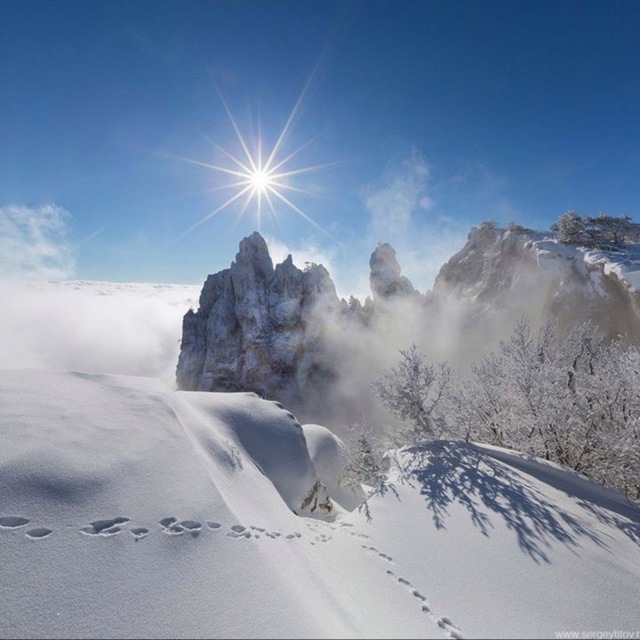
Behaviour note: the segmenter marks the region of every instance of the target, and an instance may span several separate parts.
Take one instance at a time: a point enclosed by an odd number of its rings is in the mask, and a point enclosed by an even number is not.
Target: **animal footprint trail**
[[[325,543],[333,539],[333,536],[328,534],[320,534],[315,536],[315,541],[318,542]]]
[[[86,526],[80,528],[79,532],[86,536],[107,538],[121,533],[128,530],[132,537],[134,542],[138,542],[152,533],[149,528],[142,526],[123,526],[131,522],[130,518],[123,516],[117,516],[113,518],[99,519],[92,521]],[[173,516],[167,516],[158,521],[161,530],[165,535],[174,536],[183,536],[188,533],[195,538],[199,537],[206,529],[214,532],[220,531],[224,525],[215,521],[206,521],[206,527],[196,520],[187,519],[181,520]],[[251,539],[260,540],[265,537],[274,540],[280,538],[291,540],[302,538],[302,534],[296,531],[286,534],[276,531],[271,531],[262,526],[233,524],[226,536],[236,539]],[[1,516],[0,521],[0,530],[8,531],[20,529],[29,524],[31,520],[21,516]],[[53,533],[52,529],[45,527],[34,527],[24,532],[25,537],[31,540],[40,540],[48,537]],[[325,542],[331,539],[331,535],[321,534],[317,539]]]
[[[449,638],[462,640],[463,637],[458,627],[446,616],[441,617],[437,617],[432,613],[429,605],[426,601],[426,596],[412,586],[409,580],[401,576],[397,576],[393,571],[387,569],[387,574],[398,584],[408,589],[413,597],[417,599],[421,606],[421,611],[429,617],[438,627],[444,631]]]
[[[246,527],[242,525],[237,524],[230,527],[231,531],[230,533],[227,533],[227,536],[235,539],[239,539],[241,538],[246,539],[250,539],[252,536],[250,531]]]
[[[122,527],[120,526],[129,522],[129,518],[120,516],[110,519],[97,520],[90,522],[89,526],[81,528],[81,533],[92,536],[99,535],[105,537],[115,535],[122,531]]]
[[[372,546],[362,545],[360,547],[369,553],[376,555],[382,559],[388,562],[393,562],[393,558],[386,554],[381,552],[376,548]]]
[[[198,537],[202,531],[202,527],[201,523],[193,520],[184,520],[180,521],[175,517],[166,517],[159,521],[159,523],[163,532],[168,535],[182,535],[189,532],[193,537]]]
[[[144,527],[133,527],[130,531],[134,537],[134,541],[137,542],[148,535],[149,535],[150,531]]]
[[[442,617],[437,620],[437,625],[447,633],[448,637],[456,639],[463,639],[459,629],[453,624],[449,618],[445,617]]]

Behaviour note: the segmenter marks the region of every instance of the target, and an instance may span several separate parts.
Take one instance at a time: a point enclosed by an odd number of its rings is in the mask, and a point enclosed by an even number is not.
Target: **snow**
[[[583,276],[595,267],[600,267],[605,275],[614,275],[633,293],[640,292],[640,245],[630,243],[620,250],[602,250],[563,244],[549,238],[542,240],[534,241],[530,243],[535,252],[539,266],[547,270],[556,270],[559,277],[566,277],[571,265],[575,266]]]
[[[602,265],[605,275],[613,274],[627,286],[632,293],[636,293],[640,291],[640,245],[626,245],[623,250],[617,251],[588,250],[584,249],[584,263],[595,265]]]
[[[569,471],[508,451],[458,442],[439,441],[422,448],[390,452],[389,490],[368,500],[366,509],[346,510],[336,505],[321,514],[295,515],[294,510],[315,486],[318,496],[325,489],[318,477],[336,485],[344,460],[340,441],[318,424],[301,427],[285,408],[250,394],[212,394],[174,391],[160,381],[144,377],[38,370],[0,370],[0,637],[366,637],[370,638],[549,637],[562,630],[637,630],[640,593],[640,512],[616,492],[608,492]]]
[[[306,424],[302,426],[304,433],[309,454],[316,470],[319,479],[325,486],[334,502],[348,510],[353,510],[363,502],[365,495],[363,491],[346,485],[342,480],[345,475],[349,461],[348,449],[344,443],[328,429],[320,425],[312,424]]]

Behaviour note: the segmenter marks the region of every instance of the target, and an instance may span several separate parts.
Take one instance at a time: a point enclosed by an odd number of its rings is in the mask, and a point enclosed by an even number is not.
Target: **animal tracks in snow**
[[[437,620],[438,626],[446,632],[450,638],[454,638],[458,639],[463,638],[458,628],[446,617],[442,617]]]
[[[30,539],[36,540],[48,537],[52,532],[52,530],[44,527],[37,527],[26,531],[25,536]]]
[[[433,614],[425,596],[418,590],[414,588],[410,581],[403,577],[396,575],[392,570],[387,570],[387,575],[391,578],[398,584],[408,590],[411,594],[417,600],[422,612],[428,616],[441,630],[445,632],[448,638],[457,639],[462,639],[463,637],[458,627],[452,623],[450,619],[446,616],[438,617]]]
[[[382,559],[388,562],[393,562],[393,558],[384,553],[381,552],[373,546],[361,545],[361,548],[368,552],[368,553],[376,555]]]
[[[4,516],[0,518],[0,530],[16,530],[24,527],[32,521],[27,518],[19,516]],[[36,527],[26,531],[25,536],[32,540],[38,540],[48,537],[52,532],[52,530],[44,527]]]
[[[89,523],[89,526],[81,528],[81,533],[92,536],[97,536],[95,535],[106,537],[118,534],[123,530],[121,526],[129,522],[129,518],[119,516],[111,519],[107,519],[97,520]]]
[[[166,517],[159,521],[161,527],[163,532],[168,535],[181,535],[188,533],[197,538],[202,531],[202,526],[200,522],[188,519],[180,521],[175,517]]]
[[[128,531],[136,543],[152,534],[152,530],[144,526],[128,526],[132,524],[130,518],[123,516],[117,516],[112,518],[98,519],[79,529],[80,533],[88,537],[99,538],[113,537]],[[181,520],[173,516],[167,516],[157,522],[163,534],[169,536],[184,536],[188,534],[196,538],[206,531],[213,533],[223,530],[223,524],[212,520],[205,521],[205,525],[198,521],[190,519]],[[234,539],[253,539],[258,540],[265,538],[276,540],[280,538],[288,540],[295,540],[303,537],[301,533],[297,531],[286,533],[269,530],[264,527],[251,524],[247,526],[240,524],[229,525],[227,536]],[[0,516],[0,531],[13,531],[24,528],[32,521],[28,518],[19,516]],[[42,526],[38,526],[25,531],[25,536],[32,540],[40,540],[48,537],[53,533],[52,529]],[[323,540],[332,538],[323,534]]]
[[[118,535],[128,530],[136,543],[153,533],[149,528],[142,526],[128,526],[131,520],[123,515],[114,517],[94,520],[79,530],[83,535],[96,538],[106,538]],[[422,612],[444,632],[448,638],[458,639],[463,637],[458,627],[446,616],[438,617],[431,610],[426,597],[405,578],[387,569],[387,574],[395,583],[404,588],[414,597]],[[197,539],[206,530],[211,535],[223,530],[223,524],[207,519],[205,528],[199,521],[188,519],[181,520],[173,516],[167,516],[157,522],[162,533],[168,536],[184,536],[188,534]],[[304,537],[298,530],[287,533],[268,530],[264,526],[233,524],[228,527],[227,537],[238,540],[282,539],[290,542]],[[348,523],[334,524],[330,523],[306,522],[307,526],[315,541],[310,541],[311,545],[329,542],[337,532],[364,539],[370,537],[354,530],[352,525]],[[0,533],[23,530],[26,538],[36,541],[48,538],[53,533],[52,529],[42,526],[25,529],[32,519],[21,516],[0,516]],[[393,558],[367,543],[359,545],[366,553],[374,555],[389,563],[393,563]],[[326,532],[320,532],[321,527]]]

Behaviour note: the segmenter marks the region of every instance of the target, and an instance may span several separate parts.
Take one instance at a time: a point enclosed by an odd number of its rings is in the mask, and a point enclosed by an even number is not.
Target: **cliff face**
[[[449,296],[478,304],[482,310],[489,307],[495,310],[530,316],[534,321],[539,321],[550,315],[556,316],[562,324],[589,320],[600,326],[607,334],[624,336],[634,342],[640,342],[640,297],[634,285],[640,270],[640,256],[635,245],[616,252],[599,251],[558,243],[537,232],[499,229],[487,222],[469,232],[467,244],[441,268],[434,285],[434,294],[441,298]]]
[[[177,380],[179,389],[214,391],[248,390],[286,400],[292,397],[313,378],[332,375],[320,358],[321,328],[313,319],[320,307],[322,317],[336,314],[340,306],[333,282],[323,265],[313,265],[303,272],[294,265],[290,256],[274,269],[265,241],[257,232],[240,242],[240,249],[231,267],[208,277],[201,292],[198,312],[189,311],[184,317],[182,345],[177,370]]]

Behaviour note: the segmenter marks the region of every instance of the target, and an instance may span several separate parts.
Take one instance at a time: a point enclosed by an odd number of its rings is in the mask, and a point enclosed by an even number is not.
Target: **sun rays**
[[[234,205],[239,207],[238,219],[242,218],[250,207],[254,208],[258,230],[260,230],[264,213],[270,214],[279,222],[278,207],[292,211],[332,240],[338,242],[333,236],[292,200],[294,193],[314,195],[309,191],[290,183],[292,179],[302,175],[346,164],[342,161],[300,167],[294,162],[298,155],[317,139],[316,135],[288,154],[284,153],[286,142],[308,94],[316,73],[314,69],[272,147],[266,152],[261,132],[251,141],[243,134],[216,81],[212,80],[241,150],[240,154],[236,155],[201,132],[197,131],[218,153],[225,161],[216,164],[179,156],[171,157],[212,171],[228,178],[228,182],[210,189],[210,191],[230,191],[231,195],[222,203],[183,232],[178,239],[191,233],[219,213]]]

